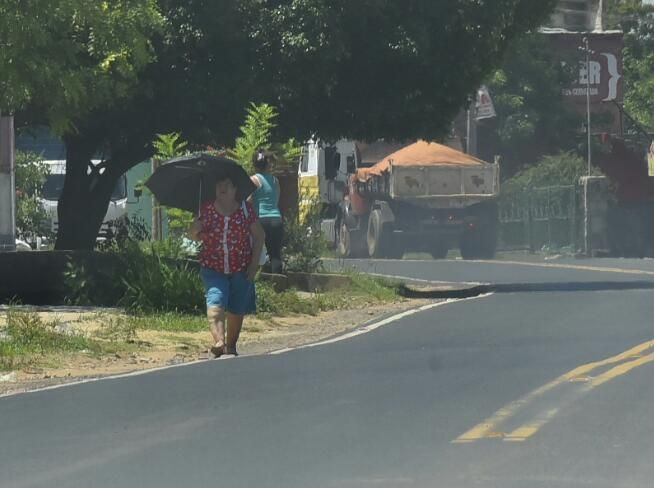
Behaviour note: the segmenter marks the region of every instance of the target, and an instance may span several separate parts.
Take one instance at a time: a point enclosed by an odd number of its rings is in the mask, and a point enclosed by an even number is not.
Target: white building
[[[575,32],[594,32],[603,31],[603,16],[605,7],[603,0],[561,0],[552,15],[549,22],[543,26],[543,31],[556,30]]]

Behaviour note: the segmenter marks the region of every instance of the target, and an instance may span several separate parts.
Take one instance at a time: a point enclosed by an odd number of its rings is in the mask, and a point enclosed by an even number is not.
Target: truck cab
[[[307,142],[303,148],[298,174],[300,185],[300,204],[301,210],[311,202],[319,201],[323,205],[327,207],[340,204],[346,191],[348,175],[356,171],[357,165],[356,145],[353,141],[341,140],[331,144],[315,139]]]

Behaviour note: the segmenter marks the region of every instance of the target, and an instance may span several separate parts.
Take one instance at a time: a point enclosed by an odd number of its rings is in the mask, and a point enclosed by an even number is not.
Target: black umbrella
[[[146,182],[145,186],[150,189],[161,205],[182,209],[196,213],[202,203],[215,199],[215,186],[216,178],[220,175],[228,175],[237,188],[237,199],[243,200],[256,190],[256,186],[242,167],[236,162],[227,158],[204,154],[196,154],[172,159],[166,162],[156,170]]]

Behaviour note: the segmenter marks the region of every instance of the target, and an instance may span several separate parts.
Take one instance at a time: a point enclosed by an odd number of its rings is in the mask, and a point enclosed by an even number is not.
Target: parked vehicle
[[[407,251],[429,252],[436,258],[444,258],[450,249],[458,247],[465,259],[490,258],[494,256],[497,238],[497,197],[499,193],[499,167],[495,164],[490,164],[443,145],[420,141],[388,154],[372,165],[361,155],[366,151],[379,151],[379,146],[359,146],[355,142],[341,141],[335,145],[322,148],[315,142],[308,144],[300,166],[300,184],[304,194],[318,198],[323,206],[322,230],[334,244],[342,257],[370,256],[375,258],[400,257]]]

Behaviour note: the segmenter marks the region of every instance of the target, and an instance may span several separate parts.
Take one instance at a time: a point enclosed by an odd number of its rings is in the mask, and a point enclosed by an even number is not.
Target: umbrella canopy
[[[237,199],[243,200],[256,190],[256,186],[242,167],[236,161],[203,153],[175,158],[167,161],[154,172],[145,184],[155,196],[162,205],[186,210],[194,213],[198,211],[201,204],[215,199],[215,184],[217,176],[228,175],[237,188]]]

